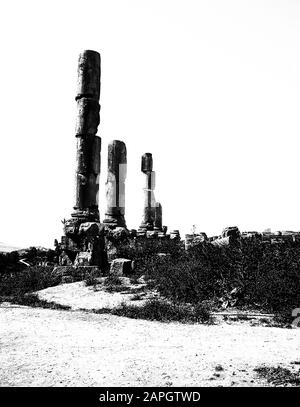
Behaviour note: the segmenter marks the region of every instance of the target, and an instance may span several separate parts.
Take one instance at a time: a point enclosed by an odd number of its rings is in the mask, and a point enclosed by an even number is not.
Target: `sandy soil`
[[[70,306],[74,310],[85,309],[89,310],[103,308],[112,308],[120,306],[122,302],[128,303],[130,302],[140,306],[145,300],[137,301],[131,301],[135,294],[129,292],[128,288],[132,290],[138,289],[144,286],[144,284],[135,284],[137,285],[130,284],[129,278],[121,277],[123,285],[124,291],[118,292],[108,292],[102,289],[101,290],[101,285],[97,286],[96,290],[91,286],[86,286],[84,282],[78,282],[67,284],[63,284],[41,290],[37,292],[39,298],[50,302],[54,302],[58,304]],[[149,295],[145,295],[145,299],[149,297]],[[101,282],[103,278],[98,280]]]
[[[106,314],[101,315],[82,311],[63,311],[12,305],[4,302],[0,306],[0,386],[248,386],[267,385],[258,379],[253,369],[258,365],[264,364],[274,366],[280,365],[292,369],[299,369],[290,362],[300,359],[300,330],[264,327],[254,327],[244,323],[211,325],[186,325],[178,323],[164,323],[130,319]],[[224,370],[218,371],[214,368],[220,364]]]

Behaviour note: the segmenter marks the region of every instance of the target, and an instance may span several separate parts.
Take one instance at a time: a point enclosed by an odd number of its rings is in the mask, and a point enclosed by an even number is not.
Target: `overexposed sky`
[[[262,230],[270,226],[274,230],[300,230],[300,194],[299,190],[300,160],[300,2],[295,0],[153,0],[11,1],[0,4],[0,130],[0,171],[1,193],[0,216],[0,241],[20,246],[39,245],[51,247],[54,239],[62,235],[61,219],[70,217],[74,203],[75,137],[76,104],[75,100],[78,54],[86,48],[100,51],[102,62],[101,95],[101,119],[98,134],[102,139],[99,215],[104,218],[107,145],[113,139],[123,140],[127,144],[128,168],[126,187],[126,220],[129,228],[137,228],[141,221],[143,202],[143,177],[140,171],[140,156],[146,152],[152,152],[156,177],[156,199],[162,203],[164,224],[183,233],[190,233],[193,224],[210,235],[220,233],[225,226],[236,225],[242,230]]]

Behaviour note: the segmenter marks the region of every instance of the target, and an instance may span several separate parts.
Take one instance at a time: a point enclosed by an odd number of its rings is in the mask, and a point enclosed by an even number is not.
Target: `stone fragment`
[[[132,273],[133,269],[133,261],[128,259],[119,258],[114,260],[113,260],[110,267],[110,274],[117,276],[128,275]]]
[[[161,231],[162,231],[162,205],[158,202],[156,202],[155,209],[154,229],[154,230]]]
[[[179,230],[174,230],[170,232],[170,239],[180,240],[180,235]]]
[[[146,237],[149,239],[154,239],[158,237],[158,232],[154,230],[152,231],[151,232],[150,230],[146,232]]]
[[[62,251],[62,252],[59,257],[59,265],[63,266],[67,266],[72,265],[72,262],[69,257],[65,251]]]
[[[90,252],[85,251],[83,252],[78,252],[78,253],[75,259],[74,264],[75,268],[77,266],[87,266],[91,265],[92,255],[92,253]]]

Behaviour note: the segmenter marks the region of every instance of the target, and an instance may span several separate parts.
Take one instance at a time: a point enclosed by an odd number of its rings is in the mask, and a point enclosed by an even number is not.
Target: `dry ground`
[[[213,325],[166,323],[130,319],[106,314],[97,314],[78,310],[78,308],[100,308],[109,304],[114,306],[124,300],[119,293],[107,294],[85,286],[81,283],[73,283],[47,289],[39,293],[42,298],[73,306],[72,312],[13,305],[8,303],[0,303],[0,386],[253,386],[268,385],[252,370],[259,365],[282,366],[297,371],[299,366],[290,363],[300,358],[300,329],[288,329],[258,326],[251,326],[248,322],[224,323]],[[222,369],[215,368],[221,364]]]

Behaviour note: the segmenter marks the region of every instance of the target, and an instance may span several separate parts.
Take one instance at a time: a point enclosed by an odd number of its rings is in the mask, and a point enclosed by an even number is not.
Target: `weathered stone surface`
[[[77,219],[71,219],[73,218],[66,220],[64,224],[64,232],[66,236],[71,237],[77,234],[79,230],[79,226],[80,224]]]
[[[120,258],[112,261],[110,269],[110,274],[118,276],[127,275],[131,274],[133,270],[133,264],[132,260],[125,259],[121,258]]]
[[[116,228],[106,231],[106,237],[110,239],[111,240],[120,241],[125,239],[129,237],[129,232],[127,228],[123,227],[116,227]]]
[[[208,237],[207,237],[206,233],[202,232],[195,234],[186,234],[185,237],[185,249],[188,250],[192,247],[197,246],[195,245],[201,244],[208,241]]]
[[[124,142],[117,140],[113,140],[108,146],[108,169],[106,187],[106,195],[107,205],[104,223],[110,227],[126,227],[125,214],[125,182],[127,170],[127,155],[126,146]]]
[[[232,227],[227,227],[223,229],[221,236],[215,237],[213,237],[209,239],[213,245],[218,246],[226,246],[230,245],[232,246],[239,247],[241,243],[241,234],[238,228],[239,227],[234,226]]]
[[[144,200],[143,217],[140,229],[142,231],[144,227],[147,230],[153,230],[155,218],[155,207],[156,203],[154,194],[155,182],[155,173],[156,172],[152,171],[153,167],[153,161],[151,153],[146,153],[142,156],[141,163],[141,171],[145,174],[144,193]]]
[[[98,136],[83,138],[81,137],[77,138],[76,172],[76,182],[75,209],[85,210],[96,209],[98,206],[99,178],[100,168],[100,160],[101,140]]]
[[[62,266],[67,266],[72,265],[72,262],[69,257],[65,251],[62,251],[62,252],[59,257],[59,264]]]
[[[150,230],[146,232],[146,237],[150,239],[154,239],[158,237],[158,232],[156,231],[150,231]]]
[[[216,239],[211,242],[212,245],[217,246],[226,246],[230,245],[231,242],[232,244],[232,237],[230,236],[226,236],[228,237],[223,237]]]
[[[88,50],[80,54],[78,65],[78,78],[76,99],[77,103],[77,118],[75,134],[77,139],[76,168],[75,177],[75,211],[71,214],[72,218],[64,222],[64,235],[57,251],[61,250],[60,265],[69,265],[89,267],[94,266],[105,269],[108,265],[105,250],[104,226],[100,225],[98,205],[99,186],[101,139],[95,135],[101,118],[99,114],[100,108],[99,102],[100,92],[100,54],[94,51]]]
[[[90,236],[95,237],[93,236],[98,236],[104,228],[103,224],[102,224],[95,222],[86,222],[81,224],[79,228],[79,232],[78,233],[86,236]]]
[[[75,259],[74,266],[87,266],[91,265],[92,257],[92,253],[90,252],[79,252],[76,257]]]
[[[231,236],[235,238],[239,238],[240,236],[240,232],[238,228],[239,227],[234,226],[232,227],[227,227],[223,229],[222,233],[222,237],[227,237]]]
[[[100,172],[101,160],[101,154],[100,156],[101,150],[101,138],[97,136],[96,135],[93,139],[92,149],[91,154],[91,161],[90,159],[91,169],[92,173],[99,176]]]
[[[118,251],[120,247],[122,247],[123,243],[128,241],[130,234],[127,228],[123,227],[115,227],[117,228],[106,227],[105,234],[105,242],[108,261],[112,261],[114,259],[118,257]]]
[[[156,202],[155,209],[155,215],[154,226],[154,230],[161,231],[162,231],[162,205],[158,202]]]
[[[93,212],[95,222],[99,219],[98,202],[100,161],[101,139],[96,136],[98,125],[100,121],[99,111],[100,109],[99,101],[100,93],[100,54],[94,51],[87,50],[80,54],[78,66],[78,86],[76,98],[77,102],[78,110],[75,134],[77,138],[76,175],[75,211],[89,211]],[[76,212],[71,216],[76,217]],[[79,214],[80,218],[82,218],[82,213]],[[84,220],[89,221],[90,217]]]
[[[78,136],[86,137],[90,135],[95,135],[97,132],[98,126],[100,122],[100,116],[99,114],[100,110],[100,106],[97,100],[89,98],[82,98],[77,100],[77,110],[78,110],[76,123],[75,134],[78,138]]]
[[[100,95],[101,67],[101,62],[100,55],[98,52],[90,50],[85,50],[79,55],[78,66],[77,94],[75,100],[79,99],[83,97],[89,97],[94,99],[99,100]]]
[[[141,167],[141,171],[147,174],[147,173],[152,172],[153,167],[153,163],[152,154],[150,153],[146,153],[142,156]]]
[[[170,239],[173,239],[180,240],[180,235],[179,230],[174,230],[170,232]]]

